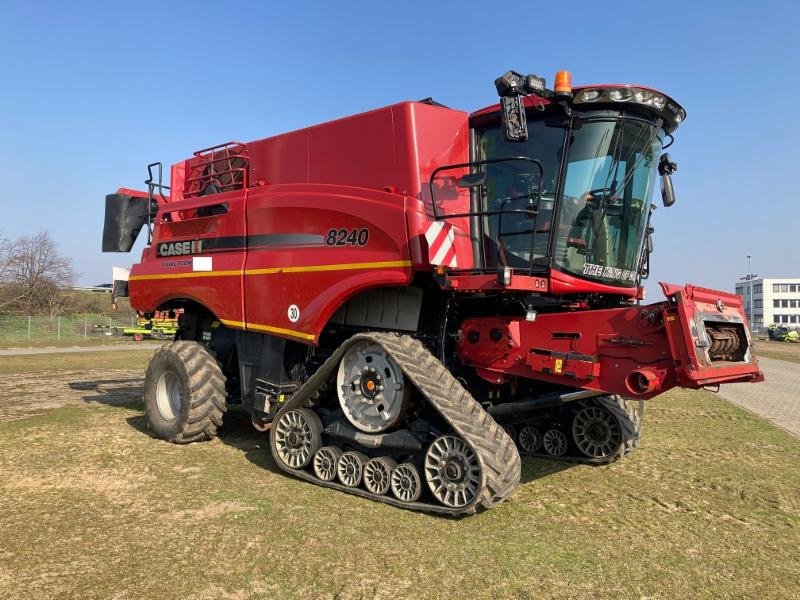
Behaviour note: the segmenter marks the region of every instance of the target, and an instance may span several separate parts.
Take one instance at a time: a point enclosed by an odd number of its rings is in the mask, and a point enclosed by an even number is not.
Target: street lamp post
[[[748,282],[748,292],[747,315],[749,325],[752,332],[753,326],[753,290],[752,283],[751,266],[752,256],[747,254],[748,266],[747,278]]]

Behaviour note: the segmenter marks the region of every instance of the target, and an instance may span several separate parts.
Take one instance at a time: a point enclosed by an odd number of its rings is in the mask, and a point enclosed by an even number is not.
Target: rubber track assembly
[[[447,369],[417,339],[393,333],[372,333],[356,334],[344,343],[284,405],[276,416],[275,423],[287,411],[302,407],[312,399],[330,377],[348,348],[359,342],[368,341],[379,345],[400,367],[405,375],[418,391],[475,453],[481,468],[481,487],[474,499],[467,505],[457,508],[423,502],[404,502],[390,496],[373,494],[363,489],[347,487],[335,482],[324,482],[305,470],[288,468],[276,455],[275,428],[270,430],[270,449],[279,467],[286,472],[315,484],[409,509],[453,515],[465,515],[494,506],[509,496],[519,483],[521,474],[521,459],[515,443]]]

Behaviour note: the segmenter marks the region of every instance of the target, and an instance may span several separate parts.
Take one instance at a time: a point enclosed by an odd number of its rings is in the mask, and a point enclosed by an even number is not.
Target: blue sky
[[[100,251],[104,195],[121,186],[142,188],[148,162],[171,164],[201,148],[233,139],[252,140],[403,100],[431,96],[452,107],[473,111],[496,100],[492,80],[507,69],[544,74],[550,83],[556,70],[571,69],[575,84],[609,82],[638,83],[662,89],[681,103],[689,114],[669,152],[681,167],[674,178],[678,202],[672,209],[658,208],[654,220],[656,232],[649,297],[655,299],[655,280],[696,283],[727,290],[746,269],[746,254],[753,254],[753,271],[766,276],[800,276],[800,144],[800,36],[800,2],[594,2],[501,4],[482,2],[163,2],[55,4],[4,0],[0,5],[0,142],[2,234],[13,238],[47,228],[89,284],[108,280],[111,264],[128,264],[139,255],[103,255]]]

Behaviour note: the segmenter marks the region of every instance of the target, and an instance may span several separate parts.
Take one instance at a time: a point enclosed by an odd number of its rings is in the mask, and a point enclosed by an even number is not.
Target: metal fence
[[[8,316],[0,315],[0,343],[34,342],[51,341],[77,341],[95,339],[99,339],[121,333],[122,328],[136,327],[136,316],[118,318],[94,314],[51,317],[33,316]]]

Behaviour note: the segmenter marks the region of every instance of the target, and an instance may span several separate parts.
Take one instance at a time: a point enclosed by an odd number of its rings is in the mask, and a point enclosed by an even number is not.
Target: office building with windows
[[[761,330],[774,323],[788,326],[791,329],[800,328],[800,278],[745,278],[735,283],[735,293],[743,297],[744,303],[744,309],[753,330]]]

